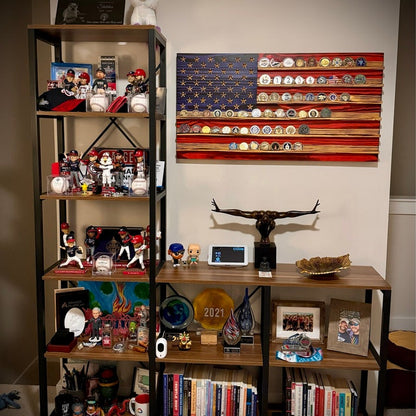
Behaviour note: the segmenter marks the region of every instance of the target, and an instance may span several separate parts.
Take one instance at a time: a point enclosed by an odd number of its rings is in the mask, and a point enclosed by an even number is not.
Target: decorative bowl
[[[313,257],[308,260],[304,259],[296,261],[296,265],[300,273],[309,275],[309,277],[317,279],[327,279],[327,280],[335,278],[335,274],[341,271],[350,268],[351,262],[348,254],[342,256],[336,257]]]

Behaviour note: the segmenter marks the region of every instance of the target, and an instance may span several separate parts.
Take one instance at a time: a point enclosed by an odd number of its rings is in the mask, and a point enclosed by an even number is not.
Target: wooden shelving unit
[[[30,77],[30,96],[33,108],[32,137],[32,147],[34,171],[34,191],[36,250],[36,273],[40,410],[40,416],[48,416],[47,384],[47,359],[70,358],[84,360],[146,362],[152,374],[156,371],[155,353],[156,325],[156,291],[155,278],[165,260],[166,192],[158,189],[156,183],[156,161],[166,161],[166,138],[165,115],[156,112],[156,87],[166,87],[166,38],[153,26],[99,25],[29,25],[28,30]],[[55,195],[45,193],[42,185],[46,180],[41,175],[50,168],[40,159],[43,154],[42,125],[40,121],[46,119],[56,120],[55,144],[58,153],[68,151],[68,143],[77,143],[77,137],[65,137],[69,134],[66,125],[68,120],[75,124],[77,119],[96,121],[97,125],[107,120],[117,126],[126,119],[147,123],[149,150],[149,195],[144,197],[127,196],[123,197],[96,195]],[[113,113],[38,111],[37,98],[43,90],[42,83],[39,79],[38,47],[41,43],[51,46],[50,61],[60,62],[64,61],[64,49],[74,47],[73,42],[115,43],[120,42],[147,45],[147,57],[141,53],[136,59],[138,63],[147,59],[147,65],[149,93],[149,113]],[[92,280],[106,282],[148,282],[150,287],[149,296],[150,312],[149,331],[149,349],[147,354],[129,350],[116,352],[98,347],[91,348],[87,347],[80,348],[81,338],[71,352],[51,352],[46,349],[47,344],[45,326],[45,289],[44,284],[45,280],[66,281]],[[123,274],[122,269],[117,270],[112,276],[92,276],[91,271],[87,269],[86,273],[55,273],[58,264],[44,264],[44,253],[43,224],[49,219],[44,218],[44,204],[55,204],[58,209],[59,222],[67,221],[69,200],[72,207],[80,201],[100,203],[100,210],[111,212],[111,207],[118,203],[137,204],[138,208],[149,207],[148,223],[150,227],[150,252],[149,265],[144,275]],[[152,415],[157,415],[157,398],[154,378],[150,378],[150,406]],[[156,230],[162,230],[162,237],[156,244]],[[128,140],[132,146],[139,140]],[[157,247],[160,253],[156,259]]]
[[[235,268],[210,266],[205,262],[201,262],[195,267],[182,267],[175,268],[166,263],[157,277],[156,282],[161,285],[202,285],[256,287],[261,289],[261,335],[255,339],[255,346],[244,345],[237,357],[224,353],[221,345],[213,346],[203,346],[198,343],[198,337],[196,337],[195,348],[193,343],[192,350],[184,354],[169,346],[167,357],[158,361],[173,362],[204,363],[255,366],[259,367],[261,374],[261,387],[260,406],[262,415],[266,415],[269,407],[268,398],[269,374],[270,368],[297,367],[305,367],[317,369],[348,370],[360,370],[361,377],[360,409],[365,412],[368,371],[375,371],[379,372],[377,398],[377,416],[383,416],[386,368],[386,354],[391,294],[391,287],[372,266],[354,266],[337,274],[333,280],[315,280],[300,274],[294,264],[277,264],[271,278],[259,278],[257,270],[252,263],[245,267]],[[323,357],[322,361],[305,363],[292,363],[276,359],[276,353],[281,344],[271,341],[271,291],[273,287],[296,289],[323,290],[333,290],[346,289],[364,292],[366,302],[371,304],[373,291],[380,291],[383,295],[380,335],[380,351],[376,351],[371,341],[368,355],[364,357],[327,350],[325,342],[314,346],[322,348]]]

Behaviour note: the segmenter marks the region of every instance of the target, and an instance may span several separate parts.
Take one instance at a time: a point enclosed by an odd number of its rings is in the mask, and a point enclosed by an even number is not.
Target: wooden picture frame
[[[371,304],[360,302],[354,302],[337,299],[331,299],[329,319],[328,334],[327,349],[341,352],[363,356],[368,356],[368,351],[370,330],[371,308]]]
[[[280,342],[297,333],[302,333],[306,335],[313,341],[323,342],[325,325],[324,312],[325,314],[325,303],[317,301],[300,301],[272,300],[272,338],[273,342]]]

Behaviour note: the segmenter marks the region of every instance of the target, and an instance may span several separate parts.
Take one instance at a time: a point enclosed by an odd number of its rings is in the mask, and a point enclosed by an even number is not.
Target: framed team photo
[[[297,301],[275,300],[272,303],[272,336],[273,342],[278,342],[284,340],[293,335],[301,333],[307,336],[312,340],[323,342],[325,321],[324,319],[325,303],[312,301]]]
[[[331,299],[328,332],[327,349],[356,355],[367,356],[368,352],[370,325],[371,304],[359,302],[353,302],[336,299]]]

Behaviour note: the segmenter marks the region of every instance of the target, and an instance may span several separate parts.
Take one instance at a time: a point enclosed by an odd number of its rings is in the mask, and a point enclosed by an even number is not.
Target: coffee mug
[[[137,416],[148,416],[149,400],[149,395],[147,394],[141,394],[137,396],[130,399],[129,404],[129,410],[132,415]]]

